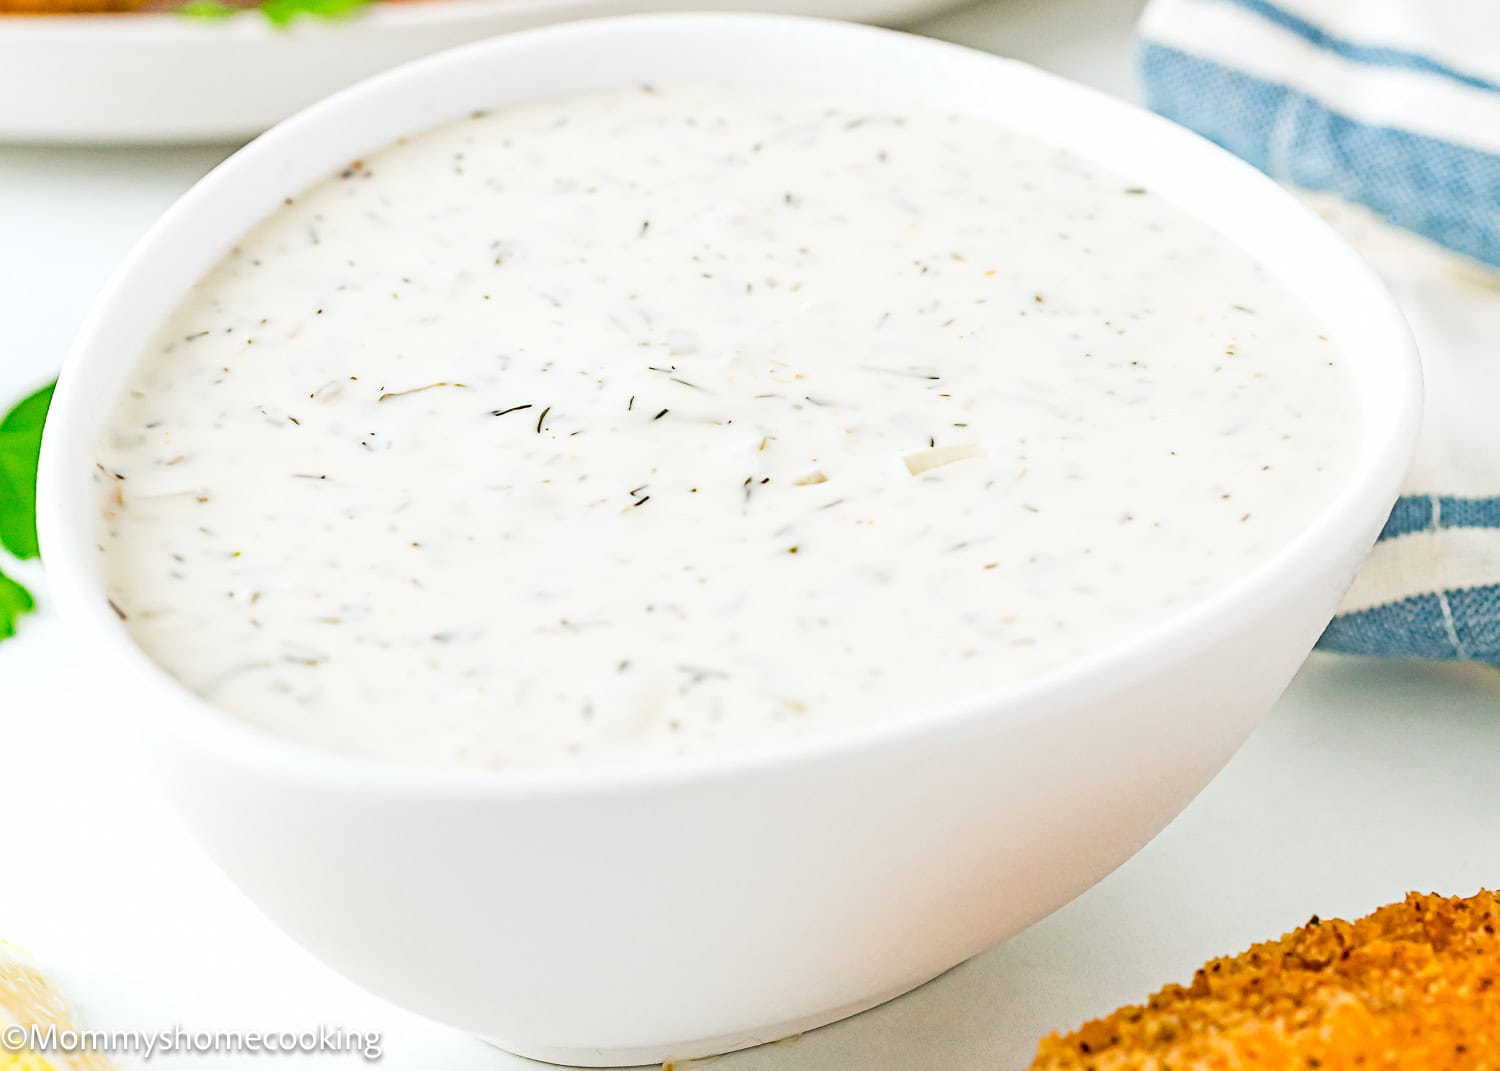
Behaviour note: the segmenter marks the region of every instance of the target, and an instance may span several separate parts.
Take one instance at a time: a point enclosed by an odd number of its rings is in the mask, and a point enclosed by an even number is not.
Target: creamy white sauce
[[[1338,487],[1355,453],[1359,413],[1341,356],[1296,297],[1218,234],[1135,184],[1047,146],[963,118],[745,88],[687,87],[578,97],[477,115],[408,139],[287,200],[190,293],[145,356],[100,448],[101,546],[111,597],[140,646],[194,692],[268,730],[330,749],[440,765],[589,764],[743,749],[944,706],[1102,649],[1225,586],[1295,536]]]

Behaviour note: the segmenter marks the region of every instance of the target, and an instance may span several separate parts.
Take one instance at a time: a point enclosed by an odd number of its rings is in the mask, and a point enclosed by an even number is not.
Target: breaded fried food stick
[[[1248,1071],[1252,1069],[1316,1069],[1322,1071],[1497,1071],[1500,1067],[1500,893],[1483,892],[1467,899],[1414,893],[1353,923],[1316,918],[1281,939],[1257,944],[1240,955],[1213,960],[1197,971],[1191,986],[1168,985],[1142,1006],[1127,1006],[1066,1036],[1054,1034],[1042,1040],[1031,1071]]]

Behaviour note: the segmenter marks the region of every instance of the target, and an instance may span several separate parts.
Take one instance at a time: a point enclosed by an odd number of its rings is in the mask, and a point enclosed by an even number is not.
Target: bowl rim
[[[418,59],[356,84],[294,115],[236,152],[186,192],[133,247],[96,300],[66,358],[46,426],[38,481],[38,522],[50,588],[61,618],[83,645],[104,648],[122,662],[143,694],[137,704],[150,728],[191,749],[272,777],[307,779],[341,787],[446,796],[545,795],[639,790],[824,763],[893,748],[905,753],[1047,717],[1048,712],[1125,688],[1210,645],[1271,593],[1288,593],[1318,580],[1320,558],[1368,527],[1375,502],[1388,507],[1415,450],[1422,396],[1419,360],[1408,328],[1392,297],[1371,269],[1314,212],[1254,168],[1182,127],[1116,99],[1000,56],[899,32],[826,20],[784,15],[670,13],[592,19],[502,35]],[[110,358],[107,321],[194,207],[215,197],[248,162],[266,159],[315,130],[479,59],[503,63],[508,55],[587,39],[657,33],[743,36],[754,32],[816,37],[846,49],[868,45],[928,52],[944,61],[989,64],[1038,93],[1066,97],[1101,118],[1176,144],[1209,178],[1235,182],[1240,194],[1256,199],[1306,235],[1309,248],[1363,297],[1363,312],[1389,342],[1397,411],[1376,437],[1365,419],[1360,448],[1343,487],[1297,535],[1228,585],[1126,638],[1053,669],[957,702],[741,751],[573,766],[531,766],[494,769],[420,765],[320,749],[260,728],[205,701],[177,682],[136,646],[89,577],[82,553],[93,541],[68,525],[69,449],[81,449],[88,409],[77,385],[90,366]]]

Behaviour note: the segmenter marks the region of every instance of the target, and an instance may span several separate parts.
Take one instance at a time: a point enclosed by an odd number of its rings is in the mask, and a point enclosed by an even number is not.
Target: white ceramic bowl
[[[48,428],[40,483],[43,548],[56,599],[78,642],[143,708],[148,753],[181,814],[219,864],[273,920],[347,977],[399,1004],[529,1056],[601,1066],[693,1056],[759,1043],[828,1022],[898,995],[1044,916],[1097,881],[1155,835],[1217,772],[1276,698],[1310,649],[1385,518],[1414,445],[1420,393],[1417,359],[1401,316],[1369,270],[1314,216],[1254,170],[1171,124],[1011,61],[886,31],[779,16],[646,16],[575,24],[491,40],[417,63],[347,91],[275,128],[201,181],[141,241],[99,303],[68,361]],[[607,769],[444,772],[324,754],[266,734],[202,704],[137,651],[104,600],[93,531],[92,446],[137,354],[183,293],[242,233],[290,194],[396,137],[480,107],[577,91],[688,80],[734,81],[918,102],[1010,127],[1080,153],[1168,197],[1240,243],[1306,298],[1351,365],[1364,414],[1356,471],[1303,534],[1224,592],[1113,649],[1025,683],[954,707],[756,754]]]

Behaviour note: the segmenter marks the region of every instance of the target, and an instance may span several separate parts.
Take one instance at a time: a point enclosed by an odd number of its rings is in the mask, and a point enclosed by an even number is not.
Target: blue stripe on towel
[[[1409,70],[1440,76],[1476,89],[1500,92],[1500,84],[1460,71],[1420,54],[1388,47],[1363,45],[1329,33],[1314,23],[1265,0],[1227,0],[1227,2],[1251,12],[1301,38],[1318,48],[1365,65]]]
[[[1500,665],[1500,584],[1419,595],[1390,604],[1338,616],[1328,626],[1318,644],[1321,649],[1346,653],[1432,660],[1474,660]]]
[[[1430,496],[1402,496],[1398,500],[1377,539],[1381,541],[1397,537],[1401,535],[1429,530],[1432,526],[1433,516],[1433,504]]]
[[[1392,656],[1434,660],[1454,659],[1459,656],[1443,613],[1440,596],[1433,593],[1419,595],[1379,607],[1340,615],[1332,620],[1317,644],[1322,649],[1354,654]]]
[[[1447,592],[1446,596],[1463,654],[1472,659],[1500,664],[1500,584]]]
[[[1500,528],[1500,497],[1476,498],[1465,498],[1444,496],[1439,499],[1439,528]]]
[[[1500,497],[1469,497],[1418,495],[1399,498],[1378,538],[1382,541],[1413,533],[1441,529],[1464,528],[1500,528]]]
[[[1477,660],[1500,665],[1500,585],[1485,585],[1417,595],[1384,605],[1336,616],[1317,644],[1322,649],[1349,653],[1427,659]],[[1500,497],[1468,497],[1420,495],[1400,497],[1379,537],[1382,541],[1420,532],[1447,529],[1485,529],[1500,533]]]
[[[1380,533],[1382,540],[1416,532],[1426,532],[1438,528],[1500,528],[1500,498],[1461,498],[1457,495],[1404,495],[1399,498]]]
[[[1278,179],[1312,190],[1330,190],[1367,206],[1394,223],[1492,265],[1500,266],[1500,156],[1401,130],[1362,124],[1330,109],[1316,99],[1282,85],[1259,79],[1164,45],[1143,42],[1139,58],[1148,104],[1153,110],[1199,132]]]

